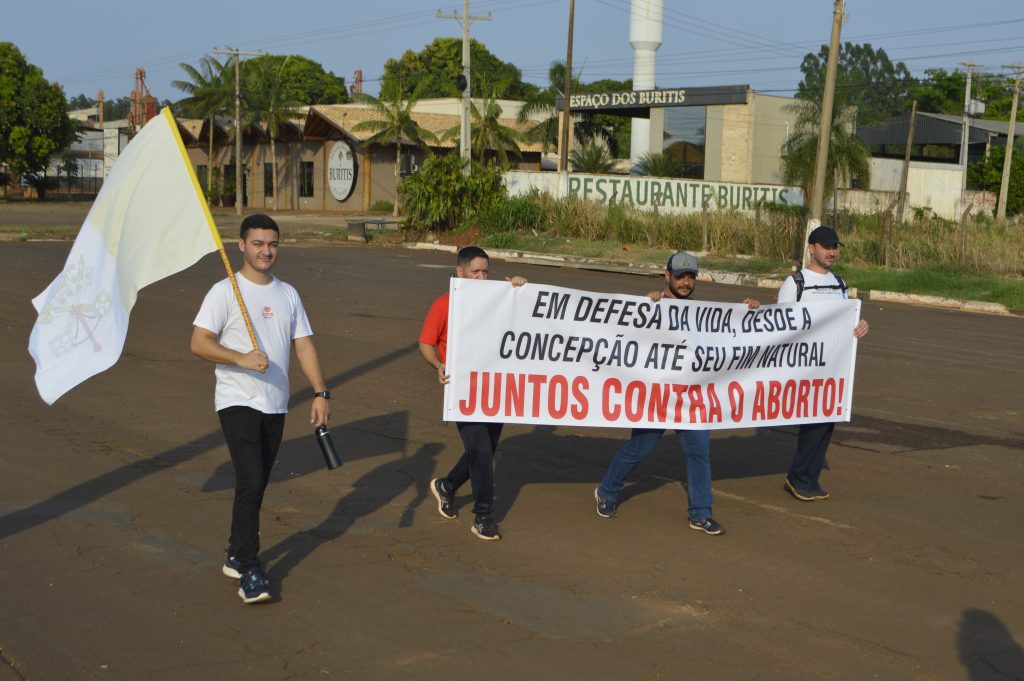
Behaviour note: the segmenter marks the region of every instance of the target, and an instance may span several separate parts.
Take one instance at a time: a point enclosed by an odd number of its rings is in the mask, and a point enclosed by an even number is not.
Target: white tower
[[[663,0],[631,0],[630,21],[630,43],[634,51],[633,90],[646,90],[655,88],[655,54],[662,42]],[[630,161],[631,168],[635,167],[641,157],[649,151],[650,120],[633,118],[631,128],[631,138]]]

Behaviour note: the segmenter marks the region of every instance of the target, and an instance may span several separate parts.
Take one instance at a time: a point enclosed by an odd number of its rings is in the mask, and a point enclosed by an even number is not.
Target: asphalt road
[[[70,243],[0,243],[3,392],[0,413],[0,679],[587,679],[1024,679],[1024,602],[1020,578],[1024,475],[1022,319],[868,302],[862,310],[873,330],[859,345],[853,422],[838,427],[823,481],[833,496],[828,502],[801,504],[781,491],[795,439],[790,428],[720,431],[711,435],[716,517],[729,531],[716,538],[688,530],[679,447],[668,437],[635,474],[613,521],[595,515],[592,490],[627,432],[621,430],[507,426],[496,462],[498,516],[506,539],[491,544],[472,537],[468,496],[458,520],[439,517],[426,481],[446,471],[460,453],[456,429],[440,423],[440,390],[414,343],[430,300],[446,289],[453,255],[391,248],[286,245],[277,272],[302,292],[334,398],[332,429],[346,462],[327,472],[308,428],[308,390],[296,367],[285,443],[264,505],[262,545],[275,597],[270,604],[244,607],[219,569],[227,534],[233,475],[212,407],[213,368],[188,353],[190,325],[204,292],[223,273],[215,256],[141,292],[121,362],[47,407],[35,392],[26,342],[35,317],[30,301],[62,268]],[[655,281],[636,276],[495,262],[491,276],[522,274],[532,281],[595,291],[646,292]],[[734,301],[765,291],[699,283],[698,297]]]

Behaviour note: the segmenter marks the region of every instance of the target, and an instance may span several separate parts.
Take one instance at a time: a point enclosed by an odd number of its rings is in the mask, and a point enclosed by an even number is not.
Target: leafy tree
[[[130,111],[131,102],[130,97],[125,96],[114,99],[104,99],[103,116],[105,121],[117,120],[127,118]],[[69,110],[74,110],[90,108],[96,106],[97,100],[89,97],[83,94],[78,94],[69,101]],[[163,105],[167,105],[166,100]]]
[[[500,121],[502,108],[497,101],[504,86],[499,84],[490,89],[490,94],[478,106],[476,101],[471,101],[470,107],[472,148],[477,156],[477,160],[483,162],[488,153],[496,155],[502,167],[509,166],[509,152],[519,158],[520,152],[518,142],[521,136],[517,129],[506,126]],[[444,132],[441,139],[461,139],[461,123]]]
[[[573,148],[570,158],[574,172],[604,174],[610,173],[615,165],[615,161],[606,145],[598,141],[592,141],[577,145]]]
[[[637,165],[637,169],[640,175],[645,175],[655,177],[661,177],[674,178],[681,177],[682,169],[680,161],[675,158],[670,154],[653,152],[648,152],[641,157]]]
[[[837,64],[835,104],[836,110],[850,106],[857,107],[857,121],[861,124],[879,123],[895,115],[909,110],[912,101],[911,92],[917,82],[903,62],[893,64],[883,49],[876,50],[869,44],[858,44],[847,42],[841,46]],[[804,76],[797,89],[796,99],[821,101],[823,95],[829,47],[823,44],[818,54],[808,53],[804,58],[800,68]]]
[[[284,56],[280,55],[262,55],[242,62],[240,67],[243,92],[249,90],[252,77],[265,78],[261,74],[271,73],[275,68],[280,70],[280,90],[279,94],[281,101],[297,102],[306,105],[347,103],[351,101],[344,78],[324,69],[319,63],[299,55]]]
[[[429,156],[419,172],[407,178],[397,190],[405,206],[409,224],[424,229],[451,229],[461,224],[467,216],[487,210],[505,196],[501,173],[492,161],[486,165],[472,161],[472,172],[468,175],[462,174],[462,162],[457,154],[446,154]]]
[[[381,144],[394,143],[396,147],[395,175],[399,190],[402,180],[399,170],[401,162],[401,148],[403,139],[429,151],[428,141],[436,141],[435,135],[418,124],[412,117],[412,111],[421,94],[431,86],[429,80],[421,80],[408,99],[403,99],[403,89],[398,82],[383,90],[381,100],[365,93],[361,96],[364,102],[369,104],[381,115],[379,119],[363,121],[353,127],[353,131],[370,131],[374,134],[367,140],[367,144]],[[399,213],[399,204],[397,200],[393,210],[393,216],[397,217]]]
[[[247,121],[264,126],[270,142],[273,193],[276,206],[278,187],[276,141],[282,128],[292,120],[305,118],[301,101],[284,99],[288,84],[284,75],[291,59],[286,58],[278,64],[271,60],[265,60],[250,68],[247,74]]]
[[[866,187],[870,182],[870,151],[865,143],[853,133],[856,112],[851,106],[834,111],[824,183],[824,195],[829,196],[837,186],[837,179],[845,184],[857,179]],[[797,184],[803,188],[805,197],[812,197],[820,120],[821,106],[820,100],[799,100],[791,105],[797,114],[796,127],[784,144],[783,159],[783,178],[785,182]]]
[[[462,95],[457,86],[458,77],[462,74],[462,40],[458,38],[439,37],[418,52],[408,50],[398,59],[390,59],[385,63],[382,90],[396,86],[400,88],[402,97],[408,97],[413,94],[416,84],[425,79],[431,79],[431,85],[421,93],[420,98],[458,97]],[[536,92],[536,86],[523,82],[520,70],[512,64],[501,61],[482,44],[471,38],[470,47],[471,81],[470,88],[472,97],[485,97],[487,89],[485,83],[506,83],[504,90],[505,96],[514,99],[525,99]]]
[[[26,178],[36,189],[40,199],[45,198],[47,186],[45,178],[46,169],[52,156],[75,140],[78,126],[67,115],[67,102],[61,86],[46,80],[41,69],[29,63],[13,43],[0,42],[0,166],[6,165],[9,170]]]
[[[969,186],[983,189],[994,193],[998,196],[1001,186],[1002,173],[1006,150],[1006,147],[992,147],[984,160],[969,165],[967,182]],[[1008,185],[1006,213],[1012,215],[1024,212],[1024,159],[1024,149],[1015,144]]]
[[[89,108],[96,105],[97,100],[90,98],[83,94],[79,94],[71,98],[68,102],[69,110],[76,110]]]
[[[966,83],[966,73],[958,70],[950,72],[938,68],[925,70],[926,77],[916,84],[912,91],[912,97],[918,101],[919,110],[936,113],[962,115]],[[981,72],[972,74],[972,98],[986,102],[986,109],[980,118],[1008,121],[1012,102],[1013,82],[1009,77]],[[1018,110],[1018,121],[1024,119],[1024,111]]]
[[[233,73],[229,63],[220,61],[215,57],[207,55],[200,59],[198,68],[186,63],[179,64],[191,80],[186,81],[174,80],[171,85],[181,90],[190,96],[178,103],[179,113],[209,119],[209,138],[208,175],[206,191],[207,199],[212,201],[215,194],[219,192],[214,188],[213,157],[214,124],[216,115],[221,114],[233,103],[234,95]]]

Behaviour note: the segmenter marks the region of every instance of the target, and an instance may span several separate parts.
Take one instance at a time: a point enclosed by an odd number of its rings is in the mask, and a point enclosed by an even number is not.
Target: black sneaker
[[[725,528],[719,523],[709,516],[707,517],[689,521],[689,527],[695,530],[702,531],[710,535],[720,535],[725,533]]]
[[[459,515],[454,508],[454,495],[447,491],[443,478],[432,479],[430,485],[430,489],[433,495],[437,499],[438,505],[438,511],[440,515],[448,519],[454,519]]]
[[[246,570],[241,577],[238,593],[244,603],[249,604],[263,602],[271,599],[271,595],[269,589],[269,582],[263,574],[259,567],[253,567]]]
[[[492,541],[500,540],[501,538],[499,527],[490,515],[478,515],[476,518],[472,527],[472,533],[483,540]]]
[[[616,505],[615,501],[610,501],[599,495],[599,488],[595,488],[594,493],[596,504],[596,510],[598,515],[605,518],[613,518],[617,516]]]
[[[802,501],[818,501],[828,499],[830,495],[817,483],[813,489],[808,489],[794,486],[787,477],[784,485],[784,489],[795,498]]]
[[[241,569],[241,565],[235,556],[228,555],[222,567],[223,574],[232,579],[240,579],[242,575]]]

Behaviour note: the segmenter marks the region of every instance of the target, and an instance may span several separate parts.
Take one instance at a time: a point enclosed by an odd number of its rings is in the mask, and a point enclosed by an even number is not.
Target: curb
[[[601,259],[495,249],[487,251],[489,256],[499,260],[554,267],[566,266],[583,269],[652,276],[661,274],[664,270],[661,265],[601,260]],[[1004,304],[874,290],[870,290],[866,298],[873,301],[930,306],[976,313],[992,314],[1004,316],[1015,316]],[[783,281],[758,275],[712,270],[701,270],[697,280],[721,284],[773,289],[779,289]],[[417,242],[402,244],[408,248],[422,250],[435,250],[453,253],[457,252],[457,247],[438,243]],[[859,298],[858,288],[850,287],[849,294],[851,298]]]
[[[868,297],[871,301],[895,302],[900,303],[922,305],[972,312],[1009,316],[1012,314],[1006,306],[1002,304],[978,301],[962,300],[944,297],[871,290]]]

